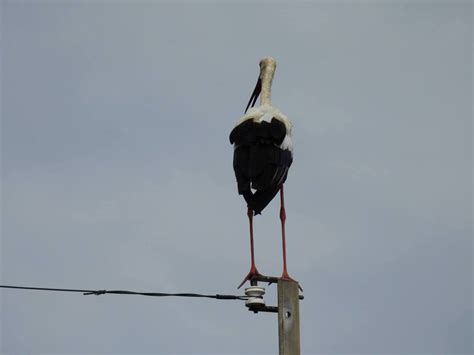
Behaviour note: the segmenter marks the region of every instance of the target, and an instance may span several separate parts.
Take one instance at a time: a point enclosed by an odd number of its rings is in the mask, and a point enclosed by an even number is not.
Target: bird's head
[[[262,82],[264,86],[264,94],[262,97],[262,103],[270,103],[270,90],[271,84],[276,67],[276,61],[271,57],[264,57],[259,64],[260,68],[260,72],[257,83],[252,94],[245,111],[246,112],[251,105],[253,107],[256,101],[262,90]]]
[[[270,57],[265,57],[259,62],[261,73],[265,70],[263,69],[272,69],[272,71],[275,71],[276,67],[276,62],[274,58]]]

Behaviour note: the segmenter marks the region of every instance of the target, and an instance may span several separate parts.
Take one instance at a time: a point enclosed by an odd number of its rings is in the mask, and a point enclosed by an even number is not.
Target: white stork
[[[230,134],[230,141],[234,146],[234,156],[233,165],[238,187],[238,193],[243,196],[247,204],[247,213],[249,221],[250,232],[251,266],[250,271],[238,288],[255,276],[261,276],[257,269],[255,264],[253,234],[253,216],[260,213],[280,191],[280,216],[282,232],[283,264],[282,279],[292,280],[287,272],[286,253],[285,226],[286,214],[284,204],[284,192],[283,185],[286,180],[289,168],[293,162],[292,135],[292,125],[289,119],[280,111],[271,105],[271,86],[277,62],[269,56],[260,60],[260,74],[255,88],[247,106],[244,116],[239,119]],[[261,97],[260,107],[253,107],[260,93]]]

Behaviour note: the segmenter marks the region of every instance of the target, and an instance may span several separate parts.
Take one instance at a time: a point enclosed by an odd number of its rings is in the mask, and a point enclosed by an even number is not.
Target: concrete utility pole
[[[294,281],[288,281],[280,279],[278,281],[278,313],[279,335],[279,355],[300,355],[300,335],[299,312],[299,294],[298,283]]]
[[[269,312],[278,313],[279,355],[300,355],[300,331],[299,308],[299,300],[305,298],[299,292],[299,286],[298,282],[269,276],[258,275],[251,278],[251,287],[245,289],[245,293],[249,298],[246,303],[246,306],[255,313],[262,312]],[[266,306],[262,296],[265,294],[265,289],[258,286],[258,281],[273,283],[277,283],[278,306]]]

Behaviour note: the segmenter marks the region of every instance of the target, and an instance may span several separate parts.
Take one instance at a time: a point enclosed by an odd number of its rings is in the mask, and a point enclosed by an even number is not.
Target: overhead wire
[[[51,288],[42,287],[20,286],[4,285],[0,285],[0,288],[29,290],[40,291],[65,292],[72,292],[81,293],[84,295],[102,295],[107,294],[130,295],[138,295],[156,297],[179,297],[202,298],[207,298],[221,300],[246,300],[249,298],[246,296],[231,295],[221,294],[210,294],[188,293],[175,293],[153,292],[140,292],[124,290],[107,290],[103,289],[101,290],[79,289]]]

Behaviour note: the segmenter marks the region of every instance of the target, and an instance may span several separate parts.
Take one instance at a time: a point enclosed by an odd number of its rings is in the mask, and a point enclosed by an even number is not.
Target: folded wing
[[[239,194],[243,195],[249,207],[258,215],[263,210],[278,192],[280,187],[286,180],[289,168],[292,163],[292,154],[290,150],[280,148],[287,135],[286,127],[284,123],[274,118],[269,121],[255,122],[252,118],[241,123],[233,129],[230,135],[230,141],[234,146],[234,159],[233,163],[235,175],[237,180]]]

